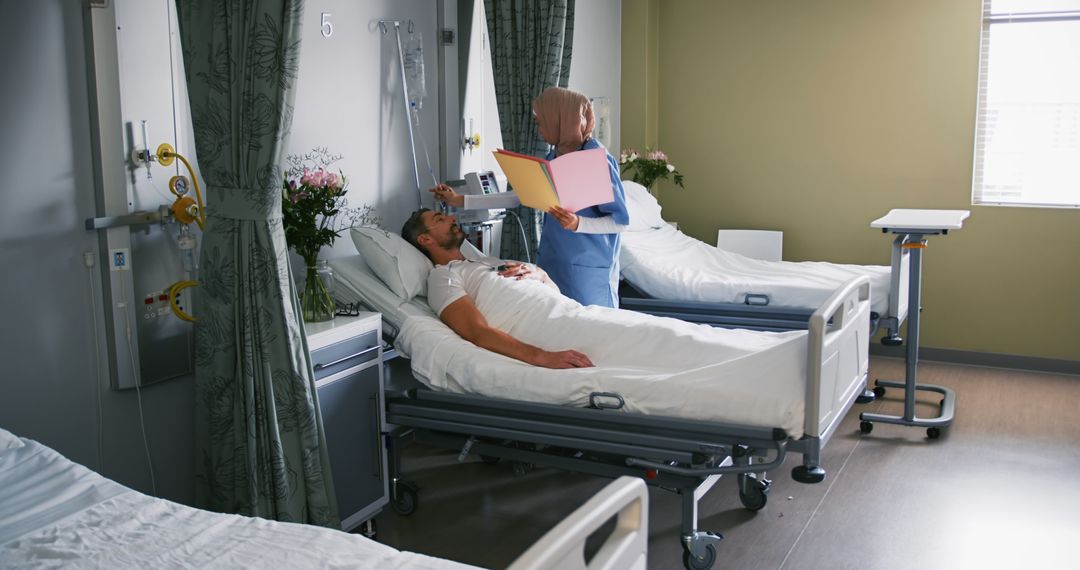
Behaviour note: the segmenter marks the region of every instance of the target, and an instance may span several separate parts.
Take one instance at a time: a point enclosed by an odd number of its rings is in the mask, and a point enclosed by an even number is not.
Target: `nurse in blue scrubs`
[[[560,288],[561,292],[585,305],[618,307],[618,297],[620,233],[628,227],[629,221],[625,195],[616,160],[607,153],[614,201],[572,212],[557,206],[548,212],[544,220],[538,255],[538,264]],[[591,102],[583,94],[554,86],[545,90],[533,102],[533,109],[542,138],[553,147],[546,158],[550,160],[571,152],[604,147],[591,136],[595,123]]]
[[[607,153],[614,201],[572,212],[558,206],[548,211],[545,217],[539,247],[537,264],[545,270],[563,294],[585,305],[618,307],[618,297],[620,233],[628,227],[629,217],[617,162]],[[592,135],[595,123],[592,106],[587,97],[575,91],[555,87],[544,90],[533,102],[533,109],[542,138],[553,147],[546,158],[550,160],[571,152],[604,147]],[[512,192],[489,195],[460,195],[444,184],[428,190],[439,200],[453,206],[466,209],[507,208],[521,204]]]

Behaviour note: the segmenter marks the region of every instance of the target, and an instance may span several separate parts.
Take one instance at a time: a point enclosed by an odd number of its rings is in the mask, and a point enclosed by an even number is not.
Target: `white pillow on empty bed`
[[[427,257],[397,234],[374,227],[355,227],[350,232],[355,247],[375,274],[394,294],[407,301],[418,295],[426,295],[427,279],[433,265]]]
[[[627,199],[627,206],[630,218],[629,231],[643,231],[662,227],[666,223],[661,216],[661,207],[654,196],[643,186],[636,182],[623,180],[622,182]]]
[[[19,438],[10,432],[0,427],[0,453],[6,450],[21,448],[25,445]]]

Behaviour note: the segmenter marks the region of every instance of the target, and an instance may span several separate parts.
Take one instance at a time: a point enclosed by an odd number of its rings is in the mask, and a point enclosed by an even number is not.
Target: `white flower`
[[[675,171],[675,167],[671,164],[668,164],[666,167],[668,172],[673,172]]]
[[[635,161],[638,157],[638,154],[635,152],[630,155],[628,159],[631,162]]]

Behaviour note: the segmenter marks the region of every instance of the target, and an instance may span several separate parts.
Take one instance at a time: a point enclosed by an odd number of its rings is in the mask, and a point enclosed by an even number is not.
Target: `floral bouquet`
[[[629,148],[622,150],[619,161],[623,174],[629,174],[632,180],[640,184],[651,191],[653,184],[660,179],[667,179],[669,175],[673,175],[673,180],[676,185],[683,187],[683,177],[669,161],[667,156],[663,151],[647,149],[645,155],[641,156],[636,150]]]
[[[325,148],[316,148],[310,153],[300,156],[288,155],[282,193],[282,220],[287,244],[304,259],[307,271],[304,291],[300,299],[305,321],[332,320],[336,307],[330,293],[330,283],[320,278],[317,269],[318,255],[322,247],[332,244],[346,224],[340,221],[373,220],[372,207],[366,206],[361,210],[347,208],[346,193],[347,179],[341,171],[333,172],[328,167],[342,156],[330,154]]]

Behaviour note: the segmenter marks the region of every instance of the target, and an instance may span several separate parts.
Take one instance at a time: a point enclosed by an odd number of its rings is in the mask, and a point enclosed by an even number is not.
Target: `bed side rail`
[[[613,569],[642,570],[646,569],[648,538],[648,494],[646,484],[640,479],[623,475],[609,484],[550,530],[512,563],[507,570],[539,570],[553,568],[576,570],[581,569]],[[585,543],[589,536],[613,517],[617,516],[615,529],[604,542],[589,563],[585,562]]]
[[[820,436],[822,426],[818,426],[823,396],[823,368],[826,358],[826,349],[831,339],[849,334],[851,327],[868,327],[868,320],[870,293],[870,282],[868,276],[860,276],[850,281],[838,290],[811,316],[809,331],[807,357],[807,373],[805,415],[806,420],[805,431],[808,436]],[[825,405],[832,405],[831,401]]]

